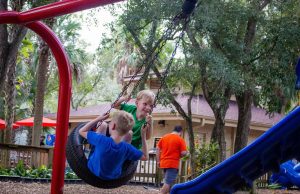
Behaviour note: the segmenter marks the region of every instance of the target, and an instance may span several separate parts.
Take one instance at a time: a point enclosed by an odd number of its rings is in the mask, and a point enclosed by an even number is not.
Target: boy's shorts
[[[165,168],[164,171],[164,183],[169,185],[173,185],[174,184],[178,174],[178,169],[172,168]]]

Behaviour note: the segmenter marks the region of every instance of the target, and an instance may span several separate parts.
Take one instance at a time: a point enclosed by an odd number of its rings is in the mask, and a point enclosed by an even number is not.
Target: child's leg
[[[133,132],[131,129],[127,134],[123,136],[122,141],[127,142],[127,143],[131,144]]]
[[[106,135],[106,133],[108,125],[106,122],[102,122],[101,125],[98,126],[96,130],[96,132],[101,134]]]

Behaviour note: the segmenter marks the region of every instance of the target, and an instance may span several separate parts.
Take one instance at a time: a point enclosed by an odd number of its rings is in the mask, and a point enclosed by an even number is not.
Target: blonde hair
[[[154,95],[153,91],[149,90],[140,90],[142,91],[138,92],[136,100],[138,101],[142,99],[144,99],[152,104],[154,103],[155,97],[155,93]]]
[[[133,128],[134,124],[134,120],[132,115],[124,111],[120,110],[121,111],[117,111],[112,114],[112,120],[116,125],[116,129],[119,133],[119,134],[123,136],[124,135],[130,131]]]

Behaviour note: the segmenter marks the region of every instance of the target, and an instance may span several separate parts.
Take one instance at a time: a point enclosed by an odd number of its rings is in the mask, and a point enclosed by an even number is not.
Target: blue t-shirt
[[[46,145],[50,146],[54,146],[55,140],[55,135],[53,134],[47,134],[46,139]]]
[[[102,179],[107,180],[116,179],[120,177],[122,172],[122,166],[125,160],[130,160],[134,161],[138,160],[142,157],[143,153],[131,145],[125,142],[121,142],[116,144],[112,138],[103,135],[92,131],[88,131],[87,138],[90,144],[95,146],[95,150],[89,158],[88,161],[88,167],[91,172]]]

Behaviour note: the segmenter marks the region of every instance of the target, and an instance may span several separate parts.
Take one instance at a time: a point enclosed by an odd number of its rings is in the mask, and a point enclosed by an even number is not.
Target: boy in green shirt
[[[122,103],[126,101],[131,97],[129,96],[123,96],[115,103],[114,108],[118,109],[123,110],[133,115],[133,116],[135,123],[132,130],[124,137],[123,141],[130,143],[138,149],[141,149],[142,146],[141,131],[144,126],[146,129],[146,138],[147,140],[151,138],[152,132],[152,117],[150,114],[152,111],[154,103],[155,98],[155,94],[150,90],[141,90],[137,95],[135,105]],[[106,123],[102,123],[97,129],[98,132],[109,135],[110,134],[107,130],[107,125]]]

